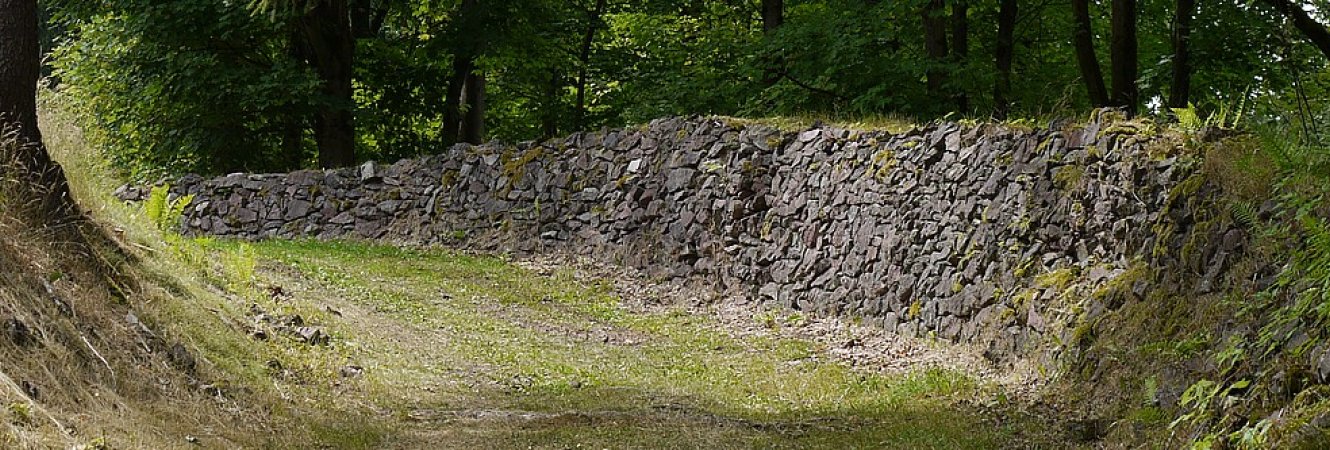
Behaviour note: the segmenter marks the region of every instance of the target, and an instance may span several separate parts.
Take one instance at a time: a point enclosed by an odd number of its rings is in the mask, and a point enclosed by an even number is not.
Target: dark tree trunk
[[[485,100],[486,79],[483,73],[474,71],[467,76],[464,88],[464,97],[467,108],[463,120],[461,132],[461,141],[472,144],[479,144],[483,142],[485,130],[484,119],[486,107]]]
[[[40,72],[39,20],[36,0],[0,0],[0,132],[0,140],[15,139],[10,143],[0,143],[0,177],[15,180],[25,196],[32,197],[25,205],[45,223],[60,223],[78,216],[64,172],[51,158],[44,145],[38,125],[36,102],[36,90]]]
[[[304,158],[304,147],[303,143],[305,127],[299,117],[289,117],[283,127],[281,146],[282,146],[282,169],[286,171],[294,171],[303,168]]]
[[[928,0],[921,13],[922,19],[925,52],[930,66],[926,71],[926,85],[930,94],[939,94],[944,84],[945,71],[942,67],[948,54],[947,47],[947,41],[946,18],[944,14],[945,4],[944,0]]]
[[[389,11],[389,3],[385,1],[375,2],[371,0],[350,0],[350,16],[352,33],[355,38],[366,39],[378,36]]]
[[[951,28],[952,39],[951,46],[952,61],[959,66],[967,59],[969,47],[968,42],[968,5],[967,0],[958,0],[952,5]],[[955,95],[958,111],[965,112],[969,110],[969,99],[967,93],[960,89]]]
[[[319,0],[302,20],[301,29],[308,57],[323,84],[322,91],[329,104],[317,111],[314,122],[314,135],[318,148],[319,167],[329,168],[347,166],[355,164],[355,140],[353,117],[353,73],[354,39],[351,30],[347,0]]]
[[[444,105],[444,116],[441,131],[441,138],[446,145],[450,145],[460,141],[459,133],[462,117],[461,111],[463,88],[466,80],[474,68],[474,59],[468,55],[454,55],[453,72],[450,78]]]
[[[783,0],[761,0],[761,14],[763,34],[770,37],[783,23],[784,19],[783,10],[784,12]],[[775,84],[782,78],[783,55],[776,53],[764,55],[764,64],[763,83],[769,87]]]
[[[773,32],[783,24],[783,0],[761,0],[761,7],[762,22],[764,34]]]
[[[1089,0],[1072,0],[1073,14],[1074,18],[1073,43],[1081,75],[1086,85],[1089,99],[1093,106],[1100,107],[1109,105],[1109,100],[1106,88],[1093,42],[1092,21],[1089,13]]]
[[[1189,48],[1191,19],[1195,11],[1195,0],[1177,0],[1176,5],[1172,36],[1173,51],[1172,72],[1172,84],[1168,104],[1171,108],[1186,108],[1189,104],[1189,97],[1191,73],[1190,54]]]
[[[576,90],[576,99],[574,125],[575,130],[581,130],[585,127],[586,107],[586,91],[592,48],[596,32],[606,8],[606,0],[596,0],[595,7],[590,13],[580,51]]]
[[[1330,58],[1330,30],[1313,18],[1300,5],[1287,0],[1262,0],[1274,8],[1281,14],[1292,20],[1294,26],[1328,58]]]
[[[0,0],[0,115],[4,124],[17,130],[4,130],[16,133],[16,137],[24,143],[40,143],[43,139],[37,125],[36,87],[40,74],[40,49],[36,0]]]
[[[446,145],[451,145],[458,142],[463,138],[460,134],[462,117],[462,98],[465,82],[475,68],[475,62],[477,47],[473,42],[474,36],[463,36],[467,21],[475,20],[474,16],[477,5],[477,0],[463,0],[458,10],[454,32],[456,41],[453,51],[452,73],[450,77],[444,101],[443,121],[440,132],[440,139]]]
[[[1137,9],[1135,0],[1111,0],[1112,8],[1110,53],[1112,78],[1112,104],[1126,108],[1129,114],[1135,114],[1138,101],[1137,75],[1138,57],[1137,28]]]
[[[1018,10],[1018,0],[1000,0],[998,16],[998,27],[995,44],[995,64],[997,71],[993,94],[995,107],[994,116],[999,119],[1006,119],[1010,112],[1010,104],[1012,65],[1014,57],[1014,31]]]

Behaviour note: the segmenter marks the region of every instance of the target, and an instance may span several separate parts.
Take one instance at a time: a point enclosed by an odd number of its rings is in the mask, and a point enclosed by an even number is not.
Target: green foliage
[[[172,199],[169,192],[170,188],[168,185],[159,185],[151,189],[149,197],[144,203],[144,211],[148,218],[159,230],[171,232],[178,230],[185,210],[193,200],[194,195],[187,195]]]
[[[73,35],[51,55],[62,98],[76,111],[91,142],[104,149],[115,168],[138,180],[153,180],[165,175],[191,171],[210,173],[280,168],[288,157],[275,150],[287,124],[309,113],[321,100],[314,96],[318,81],[286,55],[283,20],[252,15],[248,9],[224,0],[116,0],[85,11],[70,1],[61,18]]]
[[[457,54],[475,54],[477,73],[486,76],[485,120],[490,136],[510,141],[543,138],[591,128],[639,123],[670,115],[711,114],[716,115],[834,117],[843,122],[888,115],[934,119],[985,118],[993,109],[996,2],[970,2],[963,18],[968,25],[968,51],[937,59],[924,55],[919,2],[816,0],[785,2],[783,25],[768,32],[763,29],[756,2],[732,0],[695,1],[484,0],[463,17],[459,0],[352,2],[355,44],[353,105],[344,105],[320,95],[321,84],[290,40],[307,3],[269,0],[115,0],[104,2],[58,1],[51,8],[59,12],[46,37],[60,46],[51,56],[54,83],[80,114],[85,129],[124,173],[144,181],[187,171],[213,173],[288,169],[311,161],[308,143],[319,107],[354,107],[359,156],[384,161],[440,151],[444,111]],[[1308,142],[1323,140],[1330,80],[1325,61],[1261,3],[1223,2],[1197,10],[1192,33],[1193,92],[1202,100],[1173,112],[1183,129],[1295,123]],[[1072,22],[1069,9],[1055,3],[1022,4],[1011,93],[1012,114],[1018,126],[1041,125],[1049,118],[1078,116],[1088,105],[1072,49],[1064,43]],[[1144,20],[1139,29],[1142,105],[1149,114],[1168,115],[1161,103],[1171,88],[1171,29],[1166,20]],[[1140,17],[1170,17],[1174,2],[1155,0],[1138,3]],[[923,80],[930,71],[947,74],[938,92],[928,90]],[[1107,26],[1107,8],[1091,8],[1095,27]]]
[[[1209,128],[1222,128],[1229,129],[1236,128],[1243,115],[1243,109],[1246,98],[1240,98],[1237,108],[1230,108],[1222,103],[1217,110],[1210,113],[1202,120],[1194,104],[1189,103],[1186,108],[1170,108],[1178,122],[1178,127],[1185,132],[1194,132]]]
[[[1176,419],[1170,424],[1170,428],[1176,428],[1182,425],[1196,425],[1214,418],[1214,409],[1220,406],[1218,401],[1227,400],[1235,393],[1247,389],[1251,384],[1250,380],[1242,379],[1228,385],[1209,380],[1203,379],[1194,383],[1185,390],[1181,396],[1179,402],[1180,406],[1187,408],[1187,412]],[[1201,442],[1207,442],[1211,439],[1202,439]]]

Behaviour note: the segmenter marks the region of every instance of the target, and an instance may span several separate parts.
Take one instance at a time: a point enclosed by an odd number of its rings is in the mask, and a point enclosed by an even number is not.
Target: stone
[[[312,206],[310,202],[302,200],[294,200],[287,203],[286,209],[283,218],[288,221],[306,217],[310,213]]]
[[[5,321],[4,327],[6,336],[12,344],[18,347],[26,347],[36,342],[29,327],[23,322],[16,318],[12,318]]]
[[[189,350],[183,344],[177,343],[170,347],[167,353],[168,361],[176,368],[191,374],[195,372],[197,364],[195,358]]]
[[[322,329],[315,327],[303,326],[305,327],[299,327],[294,330],[295,335],[302,341],[310,345],[326,345],[331,342],[331,337],[322,331]]]
[[[381,165],[372,162],[356,167],[275,175],[235,174],[219,178],[183,177],[173,184],[172,195],[197,195],[181,226],[184,233],[252,239],[274,237],[363,238],[415,244],[449,243],[494,252],[565,250],[640,269],[652,274],[753,296],[761,301],[827,313],[864,315],[868,322],[905,335],[933,333],[952,340],[993,339],[980,343],[1002,358],[1049,330],[1061,330],[1065,317],[1038,313],[1054,292],[1041,292],[1030,309],[1008,309],[1012,297],[1033,285],[1037,274],[1075,266],[1095,288],[1113,280],[1134,257],[1149,257],[1158,238],[1152,231],[1156,222],[1174,220],[1182,231],[1196,215],[1186,207],[1164,208],[1168,192],[1188,175],[1177,162],[1156,163],[1146,154],[1150,141],[1116,133],[1099,137],[1100,123],[1077,131],[1029,131],[938,123],[897,135],[818,128],[790,133],[754,126],[738,129],[713,118],[660,119],[641,129],[583,133],[547,143],[518,143],[519,154],[542,148],[536,159],[508,168],[502,155],[514,148],[497,144],[452,146],[442,154]],[[1211,234],[1194,265],[1212,287],[1241,252],[1247,237],[1239,228]],[[1052,175],[1071,163],[1086,169],[1073,194],[1057,188]],[[143,198],[149,186],[117,187],[116,197]],[[1088,304],[1096,314],[1109,314],[1123,299]],[[1151,279],[1132,282],[1131,295],[1141,298],[1151,287]],[[876,174],[887,153],[895,168]],[[1268,219],[1279,207],[1273,203],[1260,209]],[[1181,247],[1176,237],[1159,245]],[[268,332],[294,333],[294,326]]]

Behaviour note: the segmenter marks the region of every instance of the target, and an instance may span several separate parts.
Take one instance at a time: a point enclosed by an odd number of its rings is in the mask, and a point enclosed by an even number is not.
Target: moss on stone
[[[1085,168],[1076,164],[1069,164],[1054,169],[1053,178],[1054,184],[1059,188],[1063,190],[1071,190],[1075,188],[1079,185],[1085,174]]]
[[[516,154],[516,148],[511,148],[505,149],[501,156],[502,166],[502,174],[507,177],[510,185],[514,184],[519,179],[525,176],[526,165],[543,156],[544,148],[540,146],[536,146],[519,155]]]
[[[883,149],[875,153],[872,158],[873,165],[877,167],[873,173],[874,178],[880,181],[884,181],[889,176],[892,169],[896,166],[897,162],[895,152],[888,148]]]
[[[1036,276],[1035,283],[1039,287],[1051,289],[1059,292],[1063,291],[1075,281],[1079,275],[1079,271],[1075,266],[1051,271]]]

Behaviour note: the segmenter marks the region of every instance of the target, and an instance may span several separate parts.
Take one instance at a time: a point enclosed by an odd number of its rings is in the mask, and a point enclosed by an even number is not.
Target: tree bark
[[[773,32],[783,24],[783,0],[761,0],[761,6],[762,10],[761,12],[763,29],[764,33],[769,34]]]
[[[951,26],[952,41],[951,48],[952,62],[958,65],[962,64],[968,56],[968,36],[968,0],[958,0],[952,5]],[[965,112],[969,110],[969,97],[963,90],[959,90],[955,96],[958,111]]]
[[[287,118],[282,130],[282,138],[281,142],[282,152],[282,165],[284,170],[289,171],[294,171],[302,168],[304,161],[304,147],[303,143],[305,128],[299,117],[292,116]]]
[[[353,37],[360,39],[366,39],[378,36],[389,9],[390,3],[385,1],[375,2],[371,0],[349,0],[351,26]]]
[[[322,82],[322,93],[329,102],[316,113],[314,123],[314,134],[319,152],[318,159],[320,167],[329,168],[348,166],[355,164],[355,138],[353,109],[353,74],[354,40],[351,29],[347,0],[318,0],[302,20],[301,30],[307,55]]]
[[[1135,0],[1112,0],[1111,38],[1110,49],[1113,94],[1111,100],[1116,106],[1126,107],[1129,115],[1136,112],[1138,100],[1137,76],[1138,56],[1137,29],[1137,9]]]
[[[1073,14],[1074,18],[1073,43],[1082,79],[1086,85],[1089,99],[1093,106],[1100,107],[1109,105],[1108,95],[1093,42],[1092,23],[1089,12],[1089,0],[1072,0]]]
[[[1018,10],[1018,0],[1000,0],[998,16],[998,27],[995,45],[995,64],[997,71],[993,94],[994,102],[994,116],[1000,120],[1006,119],[1010,112],[1010,102],[1012,67],[1014,56],[1014,31]]]
[[[444,115],[440,133],[440,138],[444,145],[451,145],[459,142],[461,138],[460,134],[461,122],[463,118],[461,109],[464,84],[475,67],[475,61],[477,48],[470,40],[473,36],[462,37],[460,31],[468,28],[465,23],[474,19],[477,0],[463,0],[457,13],[457,24],[454,29],[456,42],[453,51],[452,71],[444,101]]]
[[[584,34],[580,51],[576,90],[576,99],[574,125],[576,130],[581,130],[585,127],[586,105],[586,90],[592,49],[596,31],[606,8],[606,0],[596,0],[595,7],[590,13],[588,23]]]
[[[1173,58],[1172,65],[1172,84],[1168,104],[1171,108],[1186,108],[1189,104],[1189,97],[1191,73],[1190,54],[1189,48],[1191,19],[1195,12],[1195,0],[1177,0],[1172,33]]]
[[[1330,58],[1330,30],[1309,15],[1303,7],[1288,0],[1262,0],[1266,3],[1291,20],[1297,29],[1328,58]]]
[[[925,53],[929,61],[929,67],[926,71],[926,84],[929,94],[939,94],[944,84],[945,72],[942,67],[948,54],[947,43],[946,19],[944,15],[945,4],[944,0],[928,0],[921,13],[922,17],[923,32]]]
[[[464,96],[467,107],[463,120],[460,141],[477,145],[483,142],[485,130],[484,119],[486,107],[485,100],[485,87],[486,81],[484,73],[474,71],[467,76],[464,88]]]
[[[28,200],[24,205],[45,224],[61,223],[79,216],[71,195],[67,180],[61,167],[53,161],[43,143],[37,117],[36,92],[40,71],[39,19],[36,0],[0,0],[0,133],[0,177],[17,181],[16,186]]]
[[[761,15],[763,32],[765,36],[770,37],[784,23],[784,12],[783,0],[761,0]],[[776,53],[763,55],[764,64],[763,83],[767,86],[775,85],[781,78],[783,62],[783,55]]]
[[[450,79],[444,105],[444,115],[440,136],[446,146],[460,141],[459,133],[462,117],[461,111],[463,88],[466,80],[474,68],[474,58],[467,55],[454,55],[453,68],[453,73]]]

